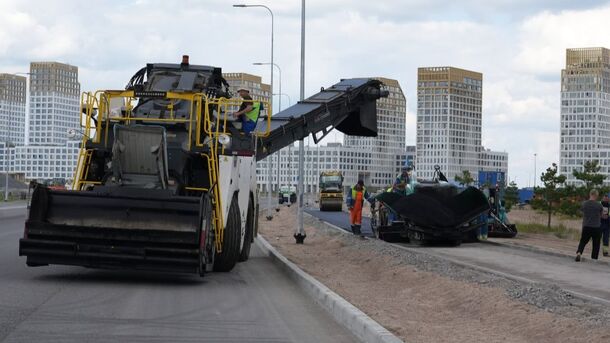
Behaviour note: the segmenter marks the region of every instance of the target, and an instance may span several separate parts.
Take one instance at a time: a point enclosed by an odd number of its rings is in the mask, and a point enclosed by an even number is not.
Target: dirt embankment
[[[426,260],[420,256],[405,256],[403,252],[381,241],[362,239],[323,229],[306,226],[307,238],[304,245],[296,245],[292,236],[295,219],[294,208],[282,210],[272,222],[261,221],[260,232],[273,245],[288,258],[404,340],[410,342],[610,342],[607,317],[595,317],[598,312],[571,304],[569,299],[557,302],[557,307],[543,309],[511,298],[505,286],[500,287],[496,285],[507,281],[488,275],[482,278],[472,271],[456,270],[454,266],[442,261]],[[528,289],[513,285],[509,287],[526,292]]]

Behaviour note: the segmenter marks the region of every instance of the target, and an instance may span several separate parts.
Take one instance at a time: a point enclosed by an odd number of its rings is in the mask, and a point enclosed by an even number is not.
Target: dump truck
[[[319,180],[319,205],[320,211],[341,211],[343,204],[343,183],[344,177],[340,171],[324,171],[320,173]]]
[[[205,274],[210,271],[226,272],[232,270],[237,262],[248,260],[251,244],[257,232],[259,206],[256,188],[256,162],[309,135],[317,142],[335,128],[347,135],[373,136],[377,135],[376,100],[389,94],[378,80],[364,78],[346,79],[272,116],[270,104],[265,104],[253,133],[245,134],[235,122],[231,110],[243,102],[234,99],[219,67],[190,64],[187,55],[180,64],[150,63],[135,73],[124,89],[82,93],[81,104],[82,142],[71,190],[59,190],[35,184],[22,237],[19,241],[19,256],[25,256],[27,266],[71,265],[95,268],[132,269]]]

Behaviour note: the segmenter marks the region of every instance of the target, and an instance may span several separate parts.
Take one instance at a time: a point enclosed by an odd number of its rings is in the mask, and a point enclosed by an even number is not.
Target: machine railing
[[[222,135],[231,136],[231,130],[227,130],[231,122],[230,109],[239,107],[244,101],[236,99],[216,98],[209,98],[204,93],[181,92],[146,92],[138,93],[132,90],[106,90],[93,93],[89,92],[81,94],[81,123],[84,133],[73,181],[73,190],[82,190],[89,185],[99,185],[100,181],[87,179],[94,148],[87,148],[87,142],[98,144],[104,143],[105,147],[109,147],[109,131],[112,123],[120,123],[129,124],[135,122],[144,123],[171,124],[182,123],[188,128],[188,149],[199,148],[207,148],[205,153],[199,153],[207,161],[208,173],[210,187],[206,188],[184,185],[187,191],[212,192],[213,210],[213,220],[216,237],[216,251],[222,251],[222,240],[224,228],[219,183],[219,172],[218,157],[219,153],[224,153],[224,146],[218,141]],[[161,99],[168,102],[166,108],[169,112],[169,117],[150,117],[134,116],[134,110],[140,97]],[[267,137],[271,130],[271,110],[268,101],[248,100],[262,103],[266,109],[265,129],[255,131],[251,134],[256,138]],[[176,116],[175,106],[178,101],[189,101],[189,113],[180,117]]]

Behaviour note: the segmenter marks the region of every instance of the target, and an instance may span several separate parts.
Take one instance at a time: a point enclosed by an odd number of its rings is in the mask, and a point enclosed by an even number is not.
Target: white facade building
[[[319,174],[323,171],[339,170],[343,172],[344,176],[348,173],[353,172],[353,169],[346,170],[345,161],[351,159],[361,160],[355,157],[361,152],[358,149],[345,147],[340,143],[329,143],[328,145],[322,146],[305,146],[305,172],[304,185],[306,193],[318,193]],[[271,159],[272,167],[272,190],[276,192],[278,183],[277,174],[277,157],[280,156],[280,187],[285,186],[297,186],[298,182],[298,146],[292,146],[283,149],[278,153],[274,154]],[[267,164],[270,159],[267,158],[257,163],[257,183],[259,188],[262,192],[266,192],[267,188]]]
[[[27,140],[23,138],[17,146],[4,150],[9,152],[9,173],[21,175],[21,179],[43,181],[51,180],[62,181],[70,181],[73,176],[79,149],[80,141],[70,140],[68,136],[68,130],[80,128],[80,85],[78,81],[78,67],[56,62],[31,62],[30,67],[30,86],[29,136]],[[25,121],[21,136],[25,138]]]
[[[475,72],[452,67],[427,67],[418,69],[417,150],[416,168],[418,178],[431,179],[434,173],[434,168],[437,164],[450,181],[457,175],[461,175],[464,170],[468,170],[475,177],[480,170],[490,170],[507,172],[507,161],[508,157],[506,153],[485,150],[481,144],[482,112],[482,73]]]
[[[566,183],[575,185],[579,182],[572,174],[574,170],[582,170],[584,162],[595,160],[599,160],[601,168],[600,172],[606,175],[606,184],[610,182],[610,50],[605,48],[580,48],[566,50],[566,68],[562,70],[561,90],[560,143],[560,153],[559,172],[567,177]]]
[[[78,67],[56,62],[31,62],[30,67],[30,90],[29,145],[65,145],[68,139],[67,133],[71,129],[80,129],[80,85],[78,81]]]
[[[29,145],[10,148],[10,173],[23,175],[24,180],[57,180],[72,181],[77,160],[80,145],[80,141],[68,141],[63,145],[55,145],[37,146]]]
[[[10,169],[9,164],[11,160],[10,151],[10,146],[25,144],[25,127],[26,105],[26,78],[21,76],[10,74],[0,74],[0,171],[5,172]]]
[[[389,97],[377,99],[377,118],[378,136],[374,137],[344,136],[345,148],[354,148],[354,151],[347,150],[344,175],[346,184],[355,184],[359,179],[363,180],[368,187],[374,190],[384,188],[393,183],[394,179],[400,170],[400,166],[397,166],[397,157],[404,155],[406,135],[406,98],[397,80],[378,77],[385,85],[384,89],[389,91]]]
[[[0,74],[0,142],[8,142],[14,145],[21,145],[25,144],[26,99],[26,78],[21,76],[10,74]]]

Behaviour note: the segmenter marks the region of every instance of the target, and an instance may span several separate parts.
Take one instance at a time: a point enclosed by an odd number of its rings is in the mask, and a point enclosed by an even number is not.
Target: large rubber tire
[[[214,261],[214,271],[219,272],[227,272],[232,270],[237,262],[240,254],[241,228],[241,217],[237,198],[235,195],[231,202],[227,218],[227,222],[224,230],[223,245],[221,254],[216,251]]]
[[[205,242],[205,246],[200,246],[198,274],[202,277],[209,271],[213,270],[214,246],[214,233],[212,225],[212,203],[210,194],[205,194],[202,200],[201,213],[201,226],[200,235],[206,235]]]
[[[253,240],[255,220],[256,220],[254,210],[254,206],[251,200],[249,200],[248,206],[246,223],[244,241],[240,255],[238,261],[243,262],[248,260],[250,252],[252,240]]]

